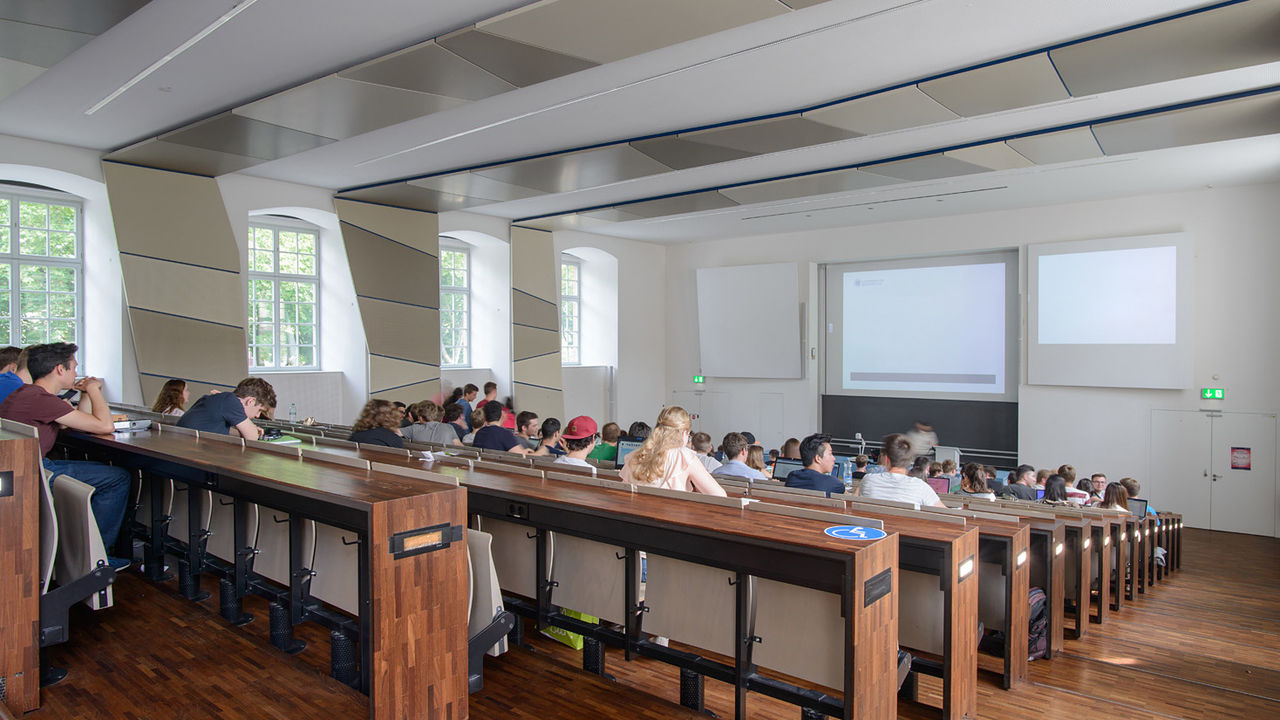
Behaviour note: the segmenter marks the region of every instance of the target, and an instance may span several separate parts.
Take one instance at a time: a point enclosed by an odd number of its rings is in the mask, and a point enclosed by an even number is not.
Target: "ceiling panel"
[[[595,213],[585,214],[577,213],[520,221],[520,226],[546,231],[556,231],[573,230],[588,231],[613,224],[613,221],[592,217]]]
[[[515,41],[603,64],[789,12],[789,8],[776,0],[647,0],[544,0],[477,24],[479,30]]]
[[[216,176],[233,172],[258,164],[260,160],[254,158],[169,142],[158,139],[150,139],[109,154],[104,159],[156,168],[209,176]]]
[[[722,189],[721,193],[742,205],[851,191],[899,183],[899,180],[854,169],[850,169]]]
[[[447,175],[411,180],[409,184],[446,194],[466,197],[491,202],[503,202],[537,196],[543,194],[536,190],[506,183],[471,172],[465,172]]]
[[[996,142],[971,147],[948,151],[943,154],[949,157],[992,170],[1008,170],[1033,166],[1032,162],[1003,142]]]
[[[1132,119],[1095,125],[1093,129],[1099,143],[1106,154],[1113,155],[1280,133],[1280,92],[1219,103]]]
[[[938,102],[959,115],[969,117],[1066,99],[1070,96],[1058,76],[1046,53],[1039,54],[1003,62],[920,83],[919,88]]]
[[[405,208],[435,212],[464,209],[475,205],[486,204],[486,200],[453,195],[404,183],[393,184],[343,192],[335,195],[336,198],[360,201]]]
[[[913,85],[876,94],[804,113],[802,117],[864,135],[878,134],[908,128],[917,127],[954,119],[959,117]]]
[[[793,9],[801,9],[820,4],[828,0],[779,0]]]
[[[477,66],[433,42],[427,42],[415,47],[372,61],[338,73],[343,78],[419,92],[467,100],[478,100],[514,89],[514,85]]]
[[[474,171],[478,174],[505,183],[551,193],[565,192],[608,184],[669,171],[668,167],[626,144],[523,161]]]
[[[672,136],[632,142],[631,146],[664,165],[676,170],[685,169],[735,160],[753,156],[755,153],[685,140]]]
[[[270,160],[291,155],[330,143],[332,139],[228,113],[223,113],[212,118],[164,135],[160,139],[171,143],[184,145],[262,160]]]
[[[861,168],[867,172],[912,182],[939,179],[977,173],[986,172],[987,168],[941,154],[934,154],[909,159],[871,165]]]
[[[332,75],[235,109],[233,114],[328,138],[343,139],[464,104],[464,100],[369,83]]]
[[[755,154],[765,154],[850,139],[859,135],[847,130],[793,116],[758,121],[682,134],[678,138]]]
[[[91,40],[95,36],[89,34],[7,20],[0,20],[0,56],[32,65],[49,68]]]
[[[734,207],[737,203],[714,190],[686,195],[657,199],[617,206],[615,209],[643,218],[650,218]]]
[[[437,40],[439,45],[492,74],[518,87],[524,87],[594,67],[597,63],[510,40],[476,30],[465,30]]]
[[[101,34],[149,2],[148,0],[42,0],[36,2],[7,0],[0,3],[0,19],[15,21],[48,28],[55,28],[92,35]]]
[[[1102,152],[1090,129],[1086,127],[1010,140],[1006,143],[1013,149],[1037,165],[1043,165],[1103,157]]]
[[[1264,0],[1228,6],[1099,38],[1053,50],[1050,54],[1063,80],[1074,96],[1086,95],[1280,60],[1280,3]]]
[[[27,84],[44,72],[45,68],[2,57],[0,57],[0,101]]]

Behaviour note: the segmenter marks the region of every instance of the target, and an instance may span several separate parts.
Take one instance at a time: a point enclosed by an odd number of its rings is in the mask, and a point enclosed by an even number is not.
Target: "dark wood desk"
[[[40,665],[41,539],[42,475],[34,460],[39,454],[37,440],[0,430],[0,472],[8,475],[0,478],[0,559],[0,635],[0,680],[4,683],[5,693],[0,708],[6,705],[18,715],[38,708],[40,704]]]
[[[199,477],[198,485],[235,498],[238,504],[254,503],[352,531],[360,537],[361,689],[369,694],[372,720],[411,718],[465,718],[467,714],[467,569],[465,533],[466,494],[458,487],[322,463],[308,462],[275,453],[173,433],[149,431],[130,435],[90,435],[64,432],[59,441],[64,447],[146,473],[178,465],[190,472],[185,478]],[[440,539],[422,546],[424,552],[402,551],[407,538]],[[237,523],[237,548],[246,546],[244,528]],[[304,609],[295,602],[289,610],[299,619]],[[294,567],[293,574],[307,569]]]

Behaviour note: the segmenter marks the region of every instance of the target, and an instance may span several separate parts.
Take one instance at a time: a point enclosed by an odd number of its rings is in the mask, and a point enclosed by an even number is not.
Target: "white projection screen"
[[[1032,384],[1079,386],[1179,389],[1193,384],[1193,241],[1187,232],[1031,245],[1028,249],[1029,306],[1028,319],[1028,382]]]
[[[710,377],[793,379],[802,378],[801,321],[798,272],[800,267],[795,262],[698,269],[696,273],[701,374]]]
[[[1018,256],[1015,250],[957,256],[940,256],[829,265],[825,268],[824,364],[825,394],[967,400],[1010,401],[1017,400],[1019,303],[1017,288]]]

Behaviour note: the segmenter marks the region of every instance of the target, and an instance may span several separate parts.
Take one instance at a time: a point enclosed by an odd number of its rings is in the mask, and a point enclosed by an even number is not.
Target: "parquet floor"
[[[1095,718],[1267,720],[1280,717],[1280,540],[1187,530],[1182,570],[1109,618],[1105,626],[1092,625],[1082,640],[1067,640],[1065,652],[1053,660],[1031,662],[1030,683],[1009,691],[1000,690],[995,675],[979,672],[979,717],[997,720],[1040,718],[1091,720]],[[229,628],[216,614],[216,597],[198,606],[179,598],[172,585],[156,587],[127,572],[116,585],[116,607],[106,612],[72,611],[72,641],[49,651],[51,662],[71,669],[70,677],[43,693],[44,707],[24,718],[157,720],[367,718],[367,698],[327,678],[327,632],[304,625],[298,634],[311,646],[298,656],[285,656],[267,643],[266,605],[253,600],[245,607],[260,619],[241,629]],[[620,651],[608,652],[608,669],[616,683],[581,673],[579,653],[529,632],[530,648],[486,660],[485,690],[471,697],[471,717],[483,720],[518,718],[696,718],[678,706],[677,670],[652,660],[623,661]],[[795,720],[796,708],[752,693],[749,717],[760,720]],[[937,681],[921,678],[923,705],[900,704],[900,718],[937,718]],[[706,681],[707,708],[722,717],[732,717],[732,691],[727,685]]]

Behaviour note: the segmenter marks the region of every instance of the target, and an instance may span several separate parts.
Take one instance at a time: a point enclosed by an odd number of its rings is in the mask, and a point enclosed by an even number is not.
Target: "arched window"
[[[320,246],[318,229],[299,220],[280,216],[254,216],[248,226],[249,343],[248,350],[250,367],[254,369],[317,369],[320,364]]]
[[[561,283],[560,296],[561,360],[564,365],[582,365],[583,330],[582,321],[582,264],[579,258],[564,253],[561,257],[560,272]]]
[[[442,242],[440,246],[440,314],[441,367],[471,367],[471,300],[470,293],[472,274],[470,249],[464,244]]]

